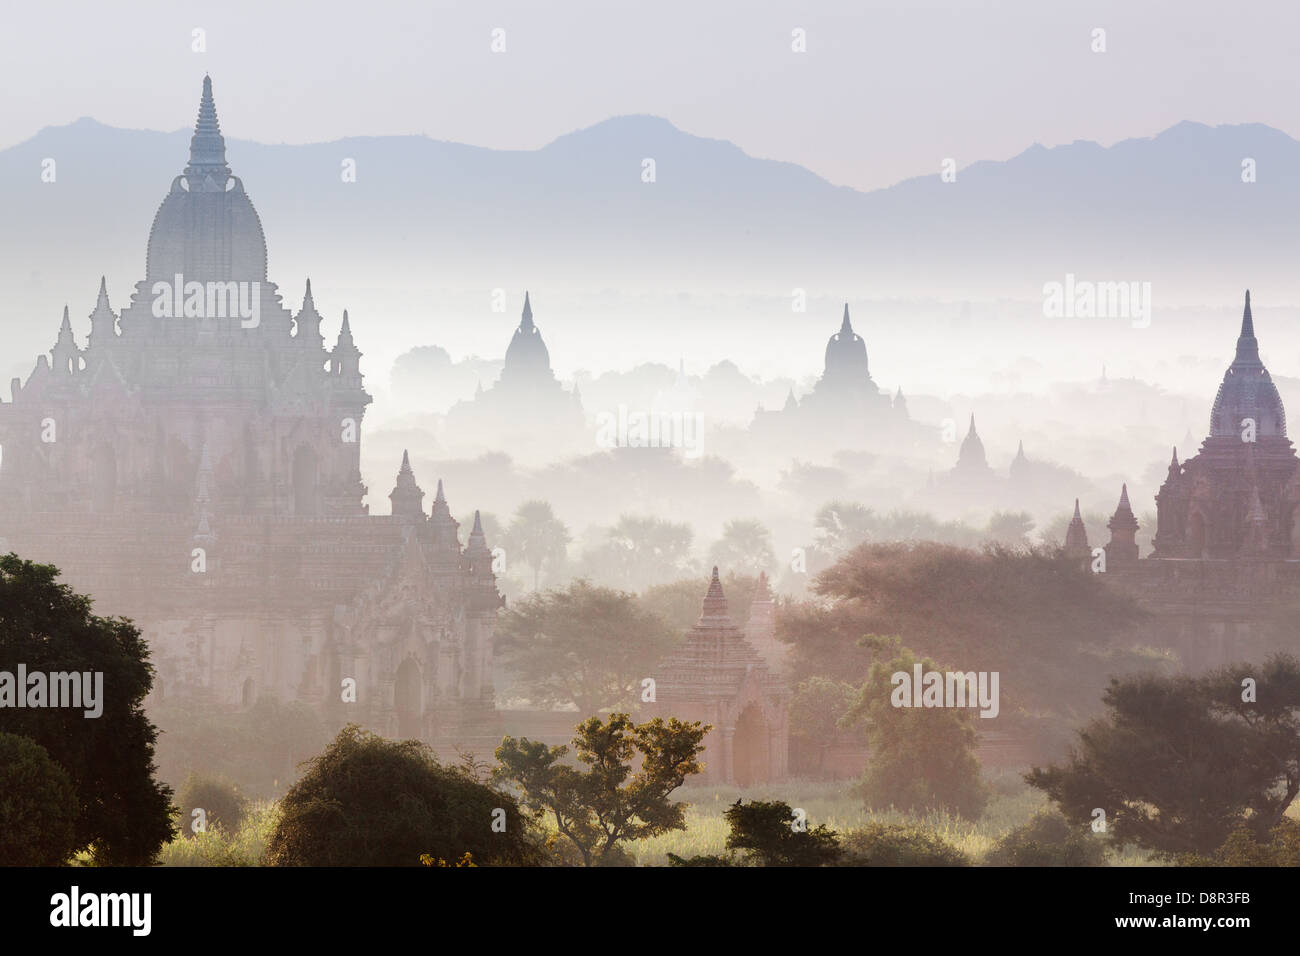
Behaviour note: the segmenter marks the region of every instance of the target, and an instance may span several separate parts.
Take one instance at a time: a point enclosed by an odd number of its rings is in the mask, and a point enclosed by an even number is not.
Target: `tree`
[[[1091,823],[1102,809],[1108,832],[1115,841],[1133,843],[1165,855],[1208,854],[1221,847],[1235,828],[1246,827],[1260,843],[1278,826],[1300,790],[1300,660],[1285,654],[1269,658],[1262,667],[1242,664],[1228,666],[1199,677],[1142,675],[1112,680],[1103,697],[1108,713],[1080,731],[1078,745],[1063,765],[1034,769],[1025,779],[1056,801],[1065,817],[1075,823]]]
[[[815,515],[815,524],[817,544],[832,552],[844,552],[869,540],[872,535],[873,511],[860,503],[835,500],[825,505]]]
[[[770,532],[760,521],[737,519],[724,523],[722,537],[710,548],[709,563],[730,572],[757,575],[761,572],[770,572],[775,564],[775,559]]]
[[[1076,728],[1101,711],[1099,700],[1110,676],[1174,665],[1168,655],[1146,649],[1151,640],[1140,631],[1148,616],[1135,601],[1056,549],[1011,549],[992,545],[976,551],[928,542],[862,545],[819,575],[812,587],[818,600],[784,604],[777,613],[778,635],[794,644],[791,662],[796,680],[818,675],[860,684],[870,668],[874,651],[858,642],[863,634],[894,634],[916,652],[939,660],[961,662],[964,670],[1000,672],[1002,697],[998,729],[1015,730],[1034,743],[1042,761],[1064,754]]]
[[[102,714],[87,718],[84,709],[64,707],[0,708],[0,729],[35,740],[68,775],[77,794],[76,848],[90,848],[95,863],[105,865],[148,865],[173,835],[170,789],[155,781],[154,748],[157,732],[143,712],[143,701],[152,686],[153,672],[147,647],[136,627],[123,618],[100,618],[91,613],[91,600],[57,581],[58,568],[23,560],[11,553],[0,558],[0,672],[15,674],[22,663],[28,674],[70,672],[102,676]]]
[[[995,512],[990,518],[984,535],[987,540],[1004,546],[1020,548],[1028,546],[1028,537],[1034,526],[1032,516],[1024,512]]]
[[[596,586],[581,578],[565,589],[531,594],[499,614],[495,643],[504,664],[512,675],[514,692],[537,704],[575,704],[581,714],[593,714],[610,707],[625,706],[673,643],[674,634],[663,619],[644,608],[632,594]]]
[[[608,530],[604,544],[584,557],[590,570],[599,572],[600,579],[616,582],[623,587],[639,589],[668,581],[690,570],[690,551],[693,535],[689,525],[652,518],[624,515]]]
[[[43,747],[30,739],[9,733],[0,733],[0,866],[58,866],[66,863],[76,849],[77,797],[68,774],[50,758]]]
[[[509,553],[533,570],[533,591],[537,590],[541,570],[544,566],[551,570],[563,563],[571,537],[567,528],[555,515],[550,504],[541,500],[530,500],[520,505],[504,538]]]
[[[853,706],[858,692],[850,683],[815,676],[798,684],[790,706],[790,753],[816,753],[815,771],[819,774],[823,773],[826,754],[842,727],[840,723]]]
[[[500,765],[493,774],[499,780],[510,780],[522,789],[522,803],[539,816],[550,814],[561,836],[577,851],[584,866],[608,865],[621,861],[620,844],[686,828],[683,804],[671,802],[668,796],[690,776],[704,769],[698,759],[709,726],[658,717],[637,726],[627,714],[615,713],[605,722],[594,716],[579,724],[572,742],[580,768],[563,762],[570,748],[506,736],[495,754]],[[631,761],[640,754],[640,768],[634,774]]]
[[[975,755],[974,712],[965,708],[893,706],[891,676],[900,671],[910,676],[919,662],[923,671],[940,670],[930,659],[920,660],[897,639],[867,638],[877,655],[855,705],[843,719],[864,721],[870,750],[869,762],[858,789],[869,806],[882,809],[892,807],[906,811],[939,809],[973,818],[979,815],[989,797]]]
[[[833,863],[841,854],[837,833],[822,824],[810,829],[797,829],[798,816],[787,803],[780,801],[752,801],[746,804],[738,800],[723,813],[730,830],[726,843],[727,849],[742,851],[751,862],[773,867],[820,866]]]
[[[427,746],[416,740],[390,741],[348,724],[322,753],[311,760],[308,770],[281,801],[281,817],[268,843],[266,862],[279,866],[420,866],[422,854],[445,860],[463,859],[469,853],[477,865],[527,865],[541,860],[536,831],[514,798],[478,779],[465,768],[441,765]]]

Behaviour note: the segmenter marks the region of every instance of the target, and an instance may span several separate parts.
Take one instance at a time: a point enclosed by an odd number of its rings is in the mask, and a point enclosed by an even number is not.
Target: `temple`
[[[786,681],[771,668],[760,652],[731,619],[716,565],[702,605],[701,615],[682,642],[660,666],[656,675],[656,700],[650,716],[672,717],[709,724],[713,728],[705,738],[704,783],[744,786],[778,780],[787,776],[789,753],[789,707],[791,691]],[[765,649],[772,653],[765,602],[770,604],[770,594],[756,594],[757,620],[751,610],[751,625],[760,628]]]
[[[1176,447],[1156,499],[1157,524],[1151,554],[1140,558],[1135,538],[1138,527],[1125,486],[1109,526],[1110,538],[1105,547],[1107,577],[1136,595],[1155,614],[1164,644],[1178,650],[1188,668],[1198,669],[1243,659],[1260,659],[1276,646],[1274,640],[1285,609],[1300,598],[1300,460],[1286,434],[1285,412],[1278,392],[1260,358],[1248,291],[1235,351],[1210,410],[1209,433],[1197,452],[1180,463]],[[1086,536],[1072,523],[1066,549],[1079,556],[1087,545]]]
[[[550,461],[558,455],[592,452],[595,448],[594,431],[588,430],[578,389],[566,390],[557,379],[551,367],[549,351],[534,319],[529,292],[525,292],[520,322],[508,345],[500,377],[487,389],[480,389],[472,400],[458,402],[448,411],[443,437],[450,450],[461,455],[507,448],[519,458]]]
[[[865,341],[852,327],[848,303],[845,303],[840,329],[828,339],[825,351],[823,372],[808,394],[798,399],[792,389],[782,409],[770,411],[759,407],[750,428],[757,437],[775,442],[802,453],[831,452],[846,448],[870,448],[913,451],[935,444],[935,430],[911,420],[901,386],[892,399],[879,387],[871,375]]]
[[[315,703],[337,720],[444,745],[491,741],[497,727],[491,669],[495,612],[501,604],[487,544],[477,520],[463,547],[440,484],[429,514],[405,455],[391,495],[392,515],[369,515],[359,466],[362,423],[368,403],[349,314],[344,310],[333,347],[327,349],[309,279],[296,315],[268,277],[267,245],[258,212],[228,163],[210,79],[205,78],[188,163],[170,185],[149,233],[144,276],[118,314],[101,279],[85,348],[77,345],[66,306],[50,356],[41,355],[26,381],[13,380],[11,402],[0,402],[0,542],[28,558],[57,565],[69,585],[94,597],[96,614],[131,616],[148,641],[157,673],[154,694],[243,707],[265,694]]]

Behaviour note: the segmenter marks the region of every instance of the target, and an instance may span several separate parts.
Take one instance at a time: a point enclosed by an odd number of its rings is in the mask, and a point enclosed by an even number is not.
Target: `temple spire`
[[[712,571],[712,575],[708,589],[702,605],[702,612],[696,626],[723,626],[730,627],[731,623],[728,612],[728,604],[721,585],[718,567],[714,565]]]
[[[851,336],[853,333],[851,326],[848,303],[846,302],[844,306],[843,316],[841,330],[840,329],[841,334]]]
[[[414,519],[423,519],[422,502],[424,494],[416,482],[410,465],[408,453],[405,449],[393,489],[389,496],[391,504],[391,515]]]
[[[1105,547],[1107,562],[1115,565],[1132,563],[1138,560],[1139,550],[1135,537],[1139,525],[1132,511],[1125,482],[1122,486],[1120,499],[1115,512],[1107,525],[1111,533],[1110,541]]]
[[[1073,515],[1067,529],[1064,544],[1065,553],[1074,559],[1086,558],[1091,556],[1086,530],[1080,511],[1079,499],[1076,497]]]
[[[524,332],[529,332],[534,328],[533,319],[533,315],[528,291],[526,290],[521,322],[520,327]]]
[[[1254,329],[1250,301],[1250,292],[1246,289],[1245,300],[1241,329],[1236,349],[1236,353],[1233,364],[1238,365],[1245,364],[1256,365],[1260,364],[1258,344]]]
[[[198,188],[210,175],[222,188],[230,173],[226,160],[224,139],[221,133],[216,112],[210,77],[205,75],[196,125],[191,141],[189,165],[185,169],[186,178],[192,188]]]

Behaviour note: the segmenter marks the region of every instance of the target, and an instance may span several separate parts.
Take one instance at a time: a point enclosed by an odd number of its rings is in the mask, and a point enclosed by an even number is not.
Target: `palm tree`
[[[533,570],[533,591],[538,590],[540,573],[544,565],[551,569],[564,561],[571,537],[567,528],[555,515],[551,505],[544,500],[529,500],[520,505],[505,536],[510,551],[517,555],[521,561]]]
[[[737,574],[757,574],[764,571],[770,572],[775,562],[770,532],[761,522],[751,519],[734,519],[724,525],[722,537],[711,547],[709,563]]]

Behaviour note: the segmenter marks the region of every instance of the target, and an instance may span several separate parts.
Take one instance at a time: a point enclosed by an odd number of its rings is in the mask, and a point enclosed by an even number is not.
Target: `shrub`
[[[1283,818],[1278,825],[1271,829],[1264,840],[1260,841],[1246,825],[1239,826],[1230,833],[1224,844],[1208,856],[1189,854],[1178,857],[1177,864],[1187,866],[1276,867],[1291,867],[1300,866],[1300,823],[1290,818]]]
[[[1076,867],[1103,866],[1106,862],[1106,848],[1103,838],[1086,829],[1070,825],[1060,813],[1040,811],[1027,823],[1013,830],[1003,837],[985,859],[986,865],[1001,866],[1029,866],[1038,867],[1053,866]]]
[[[532,821],[522,814],[514,798],[479,781],[467,768],[442,766],[427,746],[415,740],[389,741],[351,725],[345,727],[281,801],[281,817],[267,848],[266,863],[281,866],[419,866],[423,854],[435,859],[460,860],[469,852],[477,865],[534,863],[540,857]],[[493,823],[504,820],[503,831]]]
[[[841,839],[843,854],[839,861],[840,866],[969,866],[971,861],[965,854],[924,828],[909,825],[873,823],[863,828],[845,833]]]
[[[77,846],[76,827],[78,808],[75,790],[67,772],[52,760],[44,748],[30,738],[0,732],[0,865],[25,866],[57,866],[66,862]]]
[[[234,784],[223,778],[191,772],[182,786],[178,800],[180,812],[180,830],[187,836],[193,835],[193,811],[201,808],[204,812],[207,827],[218,825],[228,833],[234,833],[241,824],[247,809],[247,802]]]
[[[795,816],[790,805],[781,801],[752,801],[746,805],[739,799],[723,813],[730,829],[726,844],[728,849],[744,851],[749,861],[766,866],[820,866],[834,862],[841,853],[837,834],[824,825],[797,830],[793,826]]]

